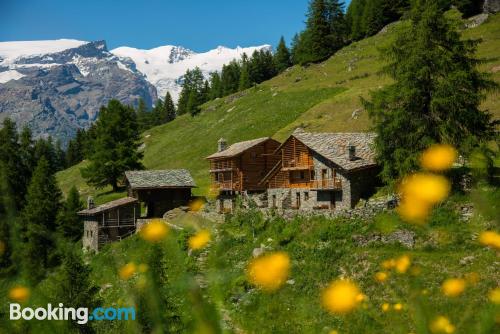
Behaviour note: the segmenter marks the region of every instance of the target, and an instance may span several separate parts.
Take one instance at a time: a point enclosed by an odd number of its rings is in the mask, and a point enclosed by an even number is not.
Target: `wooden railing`
[[[336,178],[332,179],[312,180],[312,184],[311,188],[314,189],[342,189],[342,183],[340,179]]]
[[[212,190],[230,190],[241,191],[241,183],[237,181],[214,181],[211,187],[212,187]]]
[[[221,160],[219,161],[211,161],[210,164],[210,171],[213,171],[230,170],[236,167],[233,160]]]
[[[294,169],[298,170],[303,169],[310,169],[313,167],[310,162],[309,159],[293,159],[291,160],[284,160],[283,163],[283,169],[286,170],[290,170]]]

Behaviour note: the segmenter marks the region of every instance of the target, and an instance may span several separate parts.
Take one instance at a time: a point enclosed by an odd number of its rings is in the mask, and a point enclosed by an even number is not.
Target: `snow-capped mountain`
[[[181,90],[181,86],[182,78],[187,69],[193,69],[198,66],[208,79],[209,72],[220,71],[223,65],[228,63],[234,59],[240,59],[245,52],[249,57],[255,50],[266,49],[271,49],[271,45],[264,45],[244,48],[240,47],[233,49],[221,46],[209,51],[201,53],[197,53],[188,49],[178,46],[167,45],[147,50],[138,49],[129,47],[120,47],[109,51],[119,57],[123,62],[132,61],[135,65],[137,70],[144,74],[147,80],[157,88],[158,96],[163,98],[169,90],[174,100],[177,100]]]
[[[192,69],[198,66],[208,78],[210,72],[221,70],[222,66],[234,59],[238,59],[245,53],[250,56],[255,50],[271,47],[267,45],[233,49],[221,47],[202,53],[197,53],[182,47],[169,45],[147,50],[142,50],[129,47],[120,47],[108,52],[105,41],[88,42],[68,39],[59,40],[0,42],[0,122],[7,116],[16,121],[19,127],[29,125],[37,137],[51,135],[66,142],[80,128],[88,127],[97,117],[99,109],[111,99],[117,99],[124,103],[135,105],[141,97],[150,106],[154,104],[158,96],[164,97],[168,90],[176,101],[181,89],[182,78],[187,69]]]
[[[74,135],[77,129],[87,127],[96,119],[100,107],[113,98],[128,104],[136,104],[141,97],[151,106],[157,99],[156,90],[135,67],[133,63],[122,62],[119,58],[108,51],[104,41],[89,42],[73,40],[0,42],[0,121],[9,116],[20,126],[29,125],[37,137],[51,135],[65,142]]]

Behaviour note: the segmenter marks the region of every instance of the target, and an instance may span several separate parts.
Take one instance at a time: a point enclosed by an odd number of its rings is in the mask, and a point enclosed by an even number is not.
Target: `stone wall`
[[[87,250],[92,250],[96,252],[98,251],[98,236],[99,238],[98,221],[84,220],[84,234],[82,240],[83,244],[83,248]]]

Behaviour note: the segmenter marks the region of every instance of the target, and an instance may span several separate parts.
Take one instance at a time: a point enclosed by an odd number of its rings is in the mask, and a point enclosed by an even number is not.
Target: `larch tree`
[[[487,74],[481,73],[476,66],[481,62],[475,55],[477,41],[462,39],[459,32],[455,29],[456,25],[444,16],[444,10],[432,0],[417,0],[412,8],[409,21],[401,27],[394,42],[382,54],[388,63],[384,71],[394,80],[393,84],[371,94],[371,99],[364,102],[377,134],[375,145],[377,159],[383,168],[382,176],[385,181],[389,182],[417,168],[419,153],[433,143],[448,143],[458,148],[463,154],[470,148],[492,137],[494,124],[491,120],[491,115],[480,109],[480,103],[485,97],[486,90],[497,87]]]
[[[164,112],[165,120],[164,118],[164,123],[170,122],[171,121],[175,119],[176,115],[176,111],[174,103],[172,98],[170,92],[167,91],[163,104]]]
[[[81,238],[83,234],[83,224],[77,214],[77,212],[83,209],[83,204],[81,200],[77,189],[73,186],[68,193],[67,197],[62,206],[58,214],[57,221],[57,229],[60,235],[65,239],[71,242],[75,242]]]
[[[90,165],[81,169],[82,176],[85,178],[88,184],[100,188],[111,185],[114,192],[118,190],[119,184],[123,177],[125,171],[130,170],[135,170],[144,168],[141,162],[143,155],[139,150],[140,142],[140,132],[138,127],[136,114],[133,108],[122,104],[116,100],[110,100],[107,106],[101,107],[100,113],[95,127],[96,137],[93,141],[93,152],[90,158]]]
[[[282,72],[292,65],[290,52],[286,45],[284,37],[282,35],[279,42],[277,47],[276,52],[274,55],[274,61],[277,72],[280,73]]]

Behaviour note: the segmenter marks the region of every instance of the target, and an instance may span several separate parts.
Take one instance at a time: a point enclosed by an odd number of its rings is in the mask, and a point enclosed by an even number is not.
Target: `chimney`
[[[218,141],[218,152],[222,152],[222,151],[226,150],[227,146],[227,143],[225,139],[224,138],[220,138]]]
[[[348,144],[348,158],[351,162],[352,161],[356,159],[356,148],[354,144],[350,142]]]
[[[87,201],[87,209],[91,209],[95,207],[94,202],[94,200],[92,196],[88,196]]]

